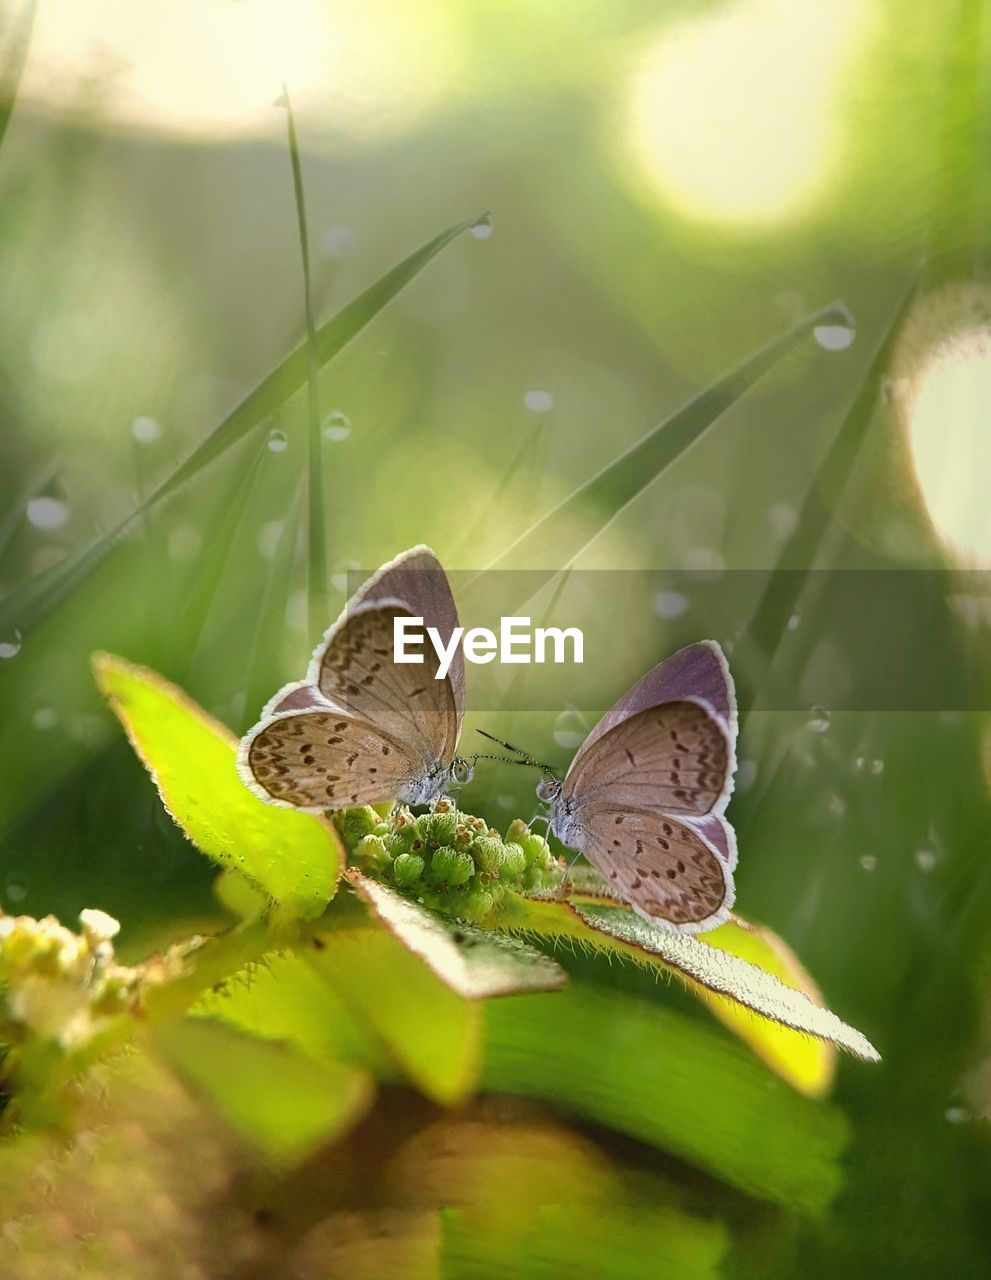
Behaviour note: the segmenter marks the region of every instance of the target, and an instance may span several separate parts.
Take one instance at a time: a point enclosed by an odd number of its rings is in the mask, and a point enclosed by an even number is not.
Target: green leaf
[[[689,979],[688,984],[722,1022],[745,1042],[780,1076],[801,1092],[811,1097],[822,1097],[828,1092],[834,1080],[837,1054],[832,1042],[793,1030],[767,1018],[753,1016],[751,1009],[726,996],[715,994],[699,982]],[[822,994],[793,951],[771,930],[734,916],[729,922],[705,935],[705,944],[748,962],[780,979],[785,985],[805,994],[814,1004],[822,1006]]]
[[[750,1194],[812,1210],[828,1205],[840,1186],[841,1176],[837,1161],[846,1137],[844,1118],[835,1108],[808,1100],[772,1076],[739,1045],[699,1021],[644,999],[574,984],[560,994],[494,1001],[485,1006],[484,1088],[540,1098],[683,1158]]]
[[[289,1044],[259,1038],[202,1018],[187,1018],[158,1028],[154,1041],[167,1060],[198,1091],[207,1095],[221,1116],[246,1139],[276,1163],[294,1163],[347,1130],[367,1110],[373,1093],[367,1073],[339,1063],[311,1058]]]
[[[433,1100],[446,1104],[462,1101],[475,1087],[478,1071],[480,1026],[479,1003],[487,997],[518,991],[552,989],[564,981],[563,972],[550,960],[526,947],[515,946],[509,949],[479,930],[440,919],[352,868],[346,875],[369,911],[345,914],[332,931],[316,940],[322,944],[308,953],[312,964],[384,1043],[402,1072]]]
[[[586,526],[574,519],[583,509],[601,512],[600,533],[778,361],[817,325],[846,316],[845,310],[832,305],[815,312],[766,344],[734,369],[699,392],[691,400],[573,492],[523,534],[487,568],[486,577],[492,570],[530,568],[534,565],[551,564],[557,567],[547,575],[568,567],[593,539],[584,532]]]
[[[377,1039],[351,1011],[346,1003],[303,957],[289,952],[274,955],[205,993],[191,1011],[194,1016],[205,1017],[262,1038],[287,1042],[314,1059],[345,1063],[372,1071],[379,1078],[395,1077]]]
[[[815,1004],[807,996],[760,968],[698,938],[654,926],[625,908],[574,904],[549,898],[523,900],[505,919],[505,926],[549,937],[565,937],[597,950],[628,957],[642,964],[671,970],[711,992],[786,1027],[831,1042],[868,1062],[881,1061],[878,1052],[860,1032],[844,1023],[830,1011]]]
[[[164,478],[146,499],[111,530],[8,595],[0,605],[0,632],[31,630],[89,576],[141,518],[166,497],[175,492],[264,421],[305,383],[312,352],[320,367],[329,361],[378,315],[381,310],[450,242],[479,222],[477,216],[455,224],[419,248],[373,284],[317,330],[312,345],[304,341],[259,384],[203,441],[185,461]]]
[[[456,994],[389,932],[360,926],[354,930],[339,930],[329,937],[322,950],[314,950],[309,957],[317,972],[344,1000],[355,1016],[381,1039],[399,1071],[427,1096],[444,1105],[459,1103],[476,1087],[479,1063],[480,1028],[479,1005]]]
[[[460,922],[445,920],[417,905],[384,885],[365,876],[354,867],[346,872],[349,881],[380,922],[427,965],[437,978],[466,999],[481,1000],[533,990],[547,991],[560,988],[567,981],[564,971],[550,958],[518,941]]]
[[[96,680],[156,784],[166,809],[192,842],[219,865],[236,870],[277,903],[306,919],[319,915],[335,891],[344,855],[335,829],[322,818],[268,806],[252,794],[239,779],[235,766],[236,742],[232,734],[175,687],[154,672],[101,652],[92,657]]]
[[[442,1210],[441,1262],[439,1275],[445,1280],[476,1280],[480,1277],[511,1280],[557,1280],[564,1274],[572,1280],[600,1280],[604,1277],[620,1277],[624,1280],[656,1280],[667,1275],[682,1280],[718,1280],[728,1241],[723,1225],[661,1205],[644,1195],[641,1201],[629,1204],[630,1188],[616,1181],[613,1203],[596,1204],[591,1212],[587,1203],[537,1204],[528,1213],[500,1214],[496,1226],[491,1213],[458,1209]]]

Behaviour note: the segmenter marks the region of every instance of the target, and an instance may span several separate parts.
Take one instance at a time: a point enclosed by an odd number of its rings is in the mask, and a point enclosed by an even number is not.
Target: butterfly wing
[[[734,685],[725,656],[717,641],[706,640],[683,648],[653,668],[628,690],[600,720],[584,744],[586,748],[621,722],[642,711],[669,703],[689,699],[707,707],[719,721],[726,726],[729,736],[735,739],[737,731],[737,711]]]
[[[398,616],[420,616],[448,642],[459,621],[445,572],[427,547],[415,547],[384,566],[363,585],[313,654],[306,679],[286,685],[266,704],[259,721],[242,741],[238,767],[249,788],[271,803],[317,811],[349,805],[400,799],[410,803],[426,803],[441,790],[456,751],[464,709],[464,661],[459,647],[445,679],[435,679],[440,665],[432,645],[424,644],[423,664],[396,664],[393,625]]]
[[[609,799],[615,803],[661,811],[681,817],[706,815],[725,807],[733,760],[732,744],[723,725],[704,706],[692,701],[677,701],[638,712],[582,747],[564,781],[564,794],[578,803]]]
[[[607,802],[586,804],[575,814],[570,826],[568,843],[579,849],[638,914],[653,922],[670,926],[682,932],[698,932],[716,927],[727,919],[735,894],[730,866],[711,841],[696,826],[653,811],[620,807]]]
[[[446,572],[430,548],[419,545],[404,552],[378,570],[356,593],[314,654],[308,675],[308,680],[332,697],[336,685],[326,686],[322,677],[325,653],[340,630],[345,629],[351,617],[377,607],[396,606],[414,617],[423,617],[424,628],[433,627],[447,648],[459,622],[457,611]],[[445,679],[436,683],[449,686],[456,718],[455,738],[460,736],[465,710],[465,663],[460,644],[455,652]],[[433,661],[431,679],[436,672],[436,658],[431,645],[425,644],[427,663]],[[426,669],[418,664],[399,664],[399,670],[415,674]],[[391,663],[392,641],[390,632],[389,649]]]
[[[282,712],[262,721],[242,739],[237,760],[239,774],[251,791],[270,804],[313,812],[381,802],[402,797],[419,784],[423,760],[370,724],[333,708]]]

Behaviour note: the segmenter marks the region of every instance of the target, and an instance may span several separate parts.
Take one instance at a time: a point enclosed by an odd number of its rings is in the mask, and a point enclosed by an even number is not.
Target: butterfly
[[[423,664],[394,662],[394,619],[404,616],[422,617],[424,627],[435,627],[446,646],[459,622],[447,575],[431,550],[423,545],[411,548],[380,568],[357,592],[315,650],[304,680],[286,685],[266,705],[257,724],[241,739],[236,763],[240,777],[253,792],[269,804],[312,812],[390,801],[413,805],[432,804],[451,784],[471,781],[473,765],[456,753],[465,711],[464,656],[458,646],[445,677],[437,680],[438,660],[434,647],[423,645]]]
[[[735,834],[724,813],[732,791],[736,761],[737,715],[733,680],[721,647],[712,640],[686,647],[652,669],[605,714],[582,744],[562,781],[545,765],[539,765],[547,775],[537,786],[537,798],[547,806],[545,821],[565,846],[583,854],[639,915],[682,932],[702,932],[726,921],[735,898],[733,874],[738,855]]]

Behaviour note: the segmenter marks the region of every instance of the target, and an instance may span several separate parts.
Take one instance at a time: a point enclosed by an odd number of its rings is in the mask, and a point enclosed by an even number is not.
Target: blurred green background
[[[989,29],[984,5],[835,0],[832,3],[381,0],[4,0],[0,146],[0,899],[5,911],[70,917],[97,905],[122,918],[123,951],[218,918],[209,868],[174,828],[99,699],[88,654],[104,647],[162,671],[239,733],[281,682],[298,674],[327,619],[311,625],[306,590],[306,390],[287,400],[209,468],[143,513],[98,569],[34,625],[20,625],[21,603],[37,581],[115,527],[304,336],[302,276],[285,113],[276,102],[286,85],[297,116],[311,251],[313,306],[320,321],[445,226],[490,210],[492,219],[449,245],[323,370],[319,382],[331,616],[344,604],[348,575],[426,541],[449,569],[556,568],[558,538],[573,548],[575,568],[678,571],[705,583],[708,614],[660,597],[644,625],[617,618],[615,651],[558,709],[475,716],[481,724],[565,763],[593,720],[652,663],[689,638],[713,633],[728,646],[745,699],[740,781],[730,812],[741,838],[738,906],[797,950],[839,1014],[864,1029],[886,1058],[881,1068],[842,1062],[832,1111],[848,1129],[834,1200],[810,1214],[797,1193],[772,1202],[732,1188],[637,1137],[567,1118],[568,1097],[536,1083],[525,1124],[497,1091],[448,1126],[449,1159],[487,1183],[481,1223],[470,1205],[400,1228],[373,1194],[377,1160],[391,1158],[424,1102],[397,1088],[370,1121],[367,1147],[329,1153],[313,1177],[278,1191],[286,1218],[308,1233],[293,1266],[432,1272],[439,1230],[447,1275],[554,1274],[541,1241],[575,1239],[578,1275],[986,1276],[991,1267],[991,1006],[988,999],[987,568],[991,287]],[[906,610],[901,663],[917,660],[962,670],[972,706],[930,712],[780,710],[769,689],[850,686],[843,658],[824,637],[833,577],[798,573],[761,595],[744,630],[719,629],[718,580],[738,568],[923,570],[945,575],[950,606],[935,617]],[[552,526],[547,551],[514,540],[692,396],[819,307],[841,300],[850,315],[791,347],[744,396],[730,396],[695,445],[625,504],[578,498]],[[568,997],[534,997],[550,1043],[611,987],[705,1020],[651,977],[576,957]],[[569,1165],[609,1186],[605,1234],[583,1241],[558,1199],[524,1230],[508,1215],[513,1186],[565,1179]],[[491,766],[463,800],[496,823],[531,814],[533,778]],[[622,1071],[651,1075],[652,1029],[638,1015],[602,1031]],[[261,1228],[222,1159],[211,1187],[247,1236]],[[197,1209],[185,1204],[189,1277],[215,1273],[198,1252]],[[498,1162],[480,1176],[481,1151],[504,1142],[528,1174]],[[264,1251],[224,1265],[243,1276],[270,1274]],[[164,1179],[169,1128],[155,1134],[153,1165]],[[324,1212],[338,1215],[336,1236],[321,1253]]]

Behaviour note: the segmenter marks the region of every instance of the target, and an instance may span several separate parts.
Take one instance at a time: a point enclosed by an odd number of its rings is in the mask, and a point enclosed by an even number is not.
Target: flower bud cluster
[[[407,807],[398,807],[384,818],[371,806],[341,811],[335,817],[352,862],[364,872],[437,911],[482,924],[503,905],[508,894],[550,890],[560,881],[561,869],[546,840],[517,819],[509,827],[504,837],[480,818],[459,812],[449,800],[441,800],[433,811],[416,817]]]

